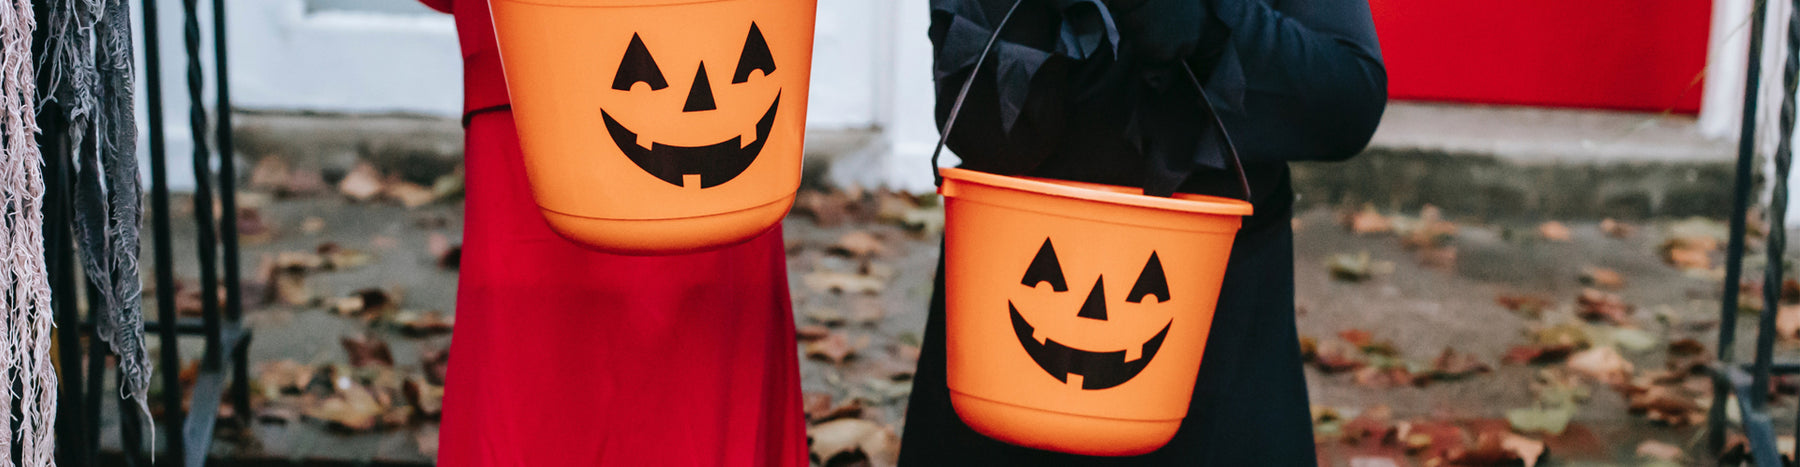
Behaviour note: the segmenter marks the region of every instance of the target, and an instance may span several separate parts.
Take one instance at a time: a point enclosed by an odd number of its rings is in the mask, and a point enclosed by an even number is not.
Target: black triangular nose
[[[692,87],[684,107],[684,112],[708,111],[717,109],[715,103],[703,61],[699,67]]]
[[[1089,295],[1078,313],[1078,317],[1100,320],[1107,320],[1107,313],[1105,303],[1105,296],[1103,288],[1103,277],[1097,280]]]

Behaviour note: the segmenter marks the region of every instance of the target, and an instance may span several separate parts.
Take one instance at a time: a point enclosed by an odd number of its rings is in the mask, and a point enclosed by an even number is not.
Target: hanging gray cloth
[[[82,265],[100,300],[89,307],[97,314],[96,335],[111,346],[122,372],[121,391],[147,412],[147,391],[151,369],[144,344],[138,257],[142,194],[136,156],[136,136],[133,103],[134,79],[129,6],[122,0],[48,0],[43,4],[50,10],[47,40],[47,90],[44,105],[58,105],[66,121],[76,173],[75,228]]]

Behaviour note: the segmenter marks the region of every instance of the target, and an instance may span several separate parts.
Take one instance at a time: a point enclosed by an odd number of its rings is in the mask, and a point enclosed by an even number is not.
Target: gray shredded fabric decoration
[[[120,385],[122,397],[133,399],[147,415],[147,393],[151,370],[144,342],[138,257],[142,194],[137,163],[133,95],[134,88],[132,42],[128,5],[122,0],[47,0],[44,7],[51,8],[47,38],[48,97],[42,105],[58,105],[66,121],[75,171],[74,227],[83,269],[91,284],[96,286],[100,303],[91,304],[90,310],[97,315],[96,336],[111,346],[124,377]],[[93,136],[92,149],[83,143]]]
[[[0,397],[0,413],[19,413],[16,432],[11,431],[12,423],[0,424],[0,454],[19,450],[22,466],[53,466],[57,376],[51,358],[51,297],[45,265],[42,206],[45,188],[41,166],[43,161],[35,136],[38,130],[35,118],[37,86],[35,68],[32,59],[32,33],[36,27],[31,0],[7,0],[0,12],[0,121],[0,243],[0,309],[6,312],[0,323],[0,368],[10,388],[17,388],[18,407],[13,407],[13,397]],[[0,455],[0,467],[12,467],[12,457]]]

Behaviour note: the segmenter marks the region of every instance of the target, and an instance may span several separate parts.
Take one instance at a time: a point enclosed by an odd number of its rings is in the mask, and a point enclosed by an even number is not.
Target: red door
[[[1388,72],[1391,98],[1400,99],[1657,111],[1697,112],[1700,104],[1700,80],[1706,56],[1712,2],[1703,0],[1370,0]]]

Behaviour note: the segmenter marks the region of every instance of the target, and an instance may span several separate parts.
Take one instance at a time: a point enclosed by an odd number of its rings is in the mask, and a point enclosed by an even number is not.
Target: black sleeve
[[[1059,143],[1064,121],[1062,97],[1066,83],[1068,59],[1055,53],[1059,21],[1054,10],[1039,2],[1030,0],[1020,6],[974,82],[947,144],[963,161],[963,168],[1003,174],[1024,174],[1043,161]],[[933,43],[936,96],[936,118],[941,131],[959,92],[995,28],[1015,0],[931,0],[932,19],[929,34]]]
[[[1221,106],[1222,119],[1245,160],[1266,162],[1281,161],[1344,160],[1357,154],[1368,144],[1386,106],[1386,76],[1369,6],[1365,0],[1283,0],[1277,9],[1262,0],[1213,0],[1215,16],[1230,30],[1226,58],[1213,68],[1208,91]]]

